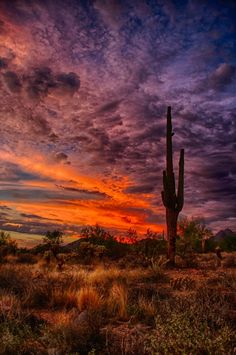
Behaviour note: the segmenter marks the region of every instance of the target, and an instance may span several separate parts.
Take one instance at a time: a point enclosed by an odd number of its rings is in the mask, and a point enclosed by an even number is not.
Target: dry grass
[[[236,259],[235,255],[229,255],[225,257],[223,261],[223,266],[227,268],[231,268],[236,266]]]
[[[181,329],[182,323],[191,340],[193,348],[189,348],[194,353],[194,349],[198,349],[193,335],[196,331],[198,341],[203,344],[203,351],[207,345],[207,338],[202,338],[198,330],[203,321],[207,333],[211,329],[210,345],[209,349],[216,349],[212,343],[220,342],[219,349],[230,349],[234,317],[232,306],[236,288],[234,263],[232,257],[228,264],[219,269],[205,268],[206,263],[212,262],[213,255],[199,255],[198,260],[199,268],[170,270],[162,268],[159,263],[155,263],[150,267],[142,267],[121,269],[113,265],[109,267],[99,266],[81,266],[74,264],[66,265],[61,273],[54,268],[43,269],[40,263],[33,264],[19,263],[13,260],[0,266],[0,340],[4,345],[2,354],[22,354],[27,352],[30,347],[38,350],[31,354],[76,353],[86,354],[94,348],[102,355],[106,349],[105,340],[101,334],[106,334],[105,329],[109,329],[110,338],[108,340],[110,353],[117,353],[112,344],[114,336],[114,342],[124,341],[125,347],[121,344],[116,348],[122,351],[132,351],[138,349],[133,341],[137,340],[141,345],[145,337],[150,340],[147,347],[151,352],[159,351],[159,347],[154,338],[148,338],[149,334],[153,336],[160,331],[161,346],[161,352],[166,346],[169,351],[175,351],[167,343],[171,338],[163,335],[166,330],[171,333],[174,329],[180,334],[175,336],[177,349],[182,339],[187,339]],[[129,329],[130,339],[124,335],[122,328]],[[221,327],[225,333],[221,335]],[[144,330],[143,336],[140,329]],[[123,325],[129,324],[128,328]],[[117,323],[122,325],[117,327]]]
[[[77,304],[78,308],[81,312],[85,310],[92,312],[98,311],[102,308],[103,304],[103,301],[97,290],[92,287],[88,286],[80,289],[79,293],[77,297]]]
[[[0,295],[0,317],[6,320],[8,320],[18,318],[21,316],[21,306],[20,302],[14,294],[8,293],[5,291],[3,291]]]
[[[79,353],[83,354],[87,353],[90,346],[89,344],[91,340],[94,335],[93,330],[88,323],[84,323],[78,322],[74,314],[70,312],[61,311],[59,314],[58,312],[55,318],[54,316],[54,322],[52,326],[44,332],[42,339],[43,342],[46,346],[49,354],[62,354]]]
[[[101,286],[108,287],[114,282],[126,283],[130,283],[139,281],[152,278],[153,274],[151,270],[143,269],[138,267],[134,269],[120,269],[114,266],[106,269],[102,266],[99,266],[90,272],[85,275],[85,281],[89,284],[101,287]]]
[[[78,301],[78,292],[72,288],[66,289],[59,287],[61,288],[57,288],[53,289],[52,293],[51,302],[51,307],[54,308],[62,308],[71,309],[69,308],[77,307]]]
[[[107,301],[108,313],[109,314],[110,314],[116,318],[121,319],[127,319],[127,309],[128,297],[128,293],[127,289],[125,285],[120,283],[114,283],[111,288],[109,292],[109,296]]]
[[[140,319],[147,321],[148,323],[153,321],[155,316],[156,316],[158,311],[157,306],[157,302],[155,302],[153,298],[149,299],[146,298],[142,296],[138,298],[138,310],[140,315]]]

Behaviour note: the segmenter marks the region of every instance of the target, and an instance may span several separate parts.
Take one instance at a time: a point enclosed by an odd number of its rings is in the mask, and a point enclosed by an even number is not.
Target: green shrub
[[[37,261],[36,257],[31,253],[30,252],[26,252],[24,253],[17,253],[17,262],[23,264],[35,264]]]
[[[184,299],[177,298],[162,310],[159,309],[159,314],[156,318],[156,329],[147,338],[145,344],[145,348],[148,354],[220,354],[230,354],[235,340],[233,328],[226,322],[225,315],[225,307],[227,306],[223,297],[216,293],[214,294],[210,289],[202,288],[197,291],[195,295],[189,297]]]
[[[81,235],[84,237],[81,239],[81,243],[84,242],[88,242],[93,245],[102,246],[106,247],[106,255],[111,258],[113,259],[117,259],[121,257],[125,256],[130,249],[130,246],[126,244],[118,242],[112,234],[104,229],[98,225],[94,226],[90,226],[83,229],[82,228]]]
[[[216,243],[218,247],[219,246],[223,251],[231,252],[236,250],[236,237],[235,235],[233,236],[228,236],[226,237],[222,240],[221,241]]]
[[[146,257],[149,258],[154,258],[166,253],[167,243],[167,241],[163,239],[155,239],[147,238],[142,240],[141,240],[136,243],[132,246],[132,248],[135,252],[140,253]]]
[[[3,231],[0,231],[0,261],[2,262],[5,256],[12,254],[15,255],[17,250],[17,244],[15,240],[12,240],[10,234]]]
[[[211,354],[229,354],[232,349],[233,332],[227,325],[223,324],[220,329],[214,331],[208,326],[207,322],[200,323],[193,318],[191,313],[187,311],[184,313],[173,312],[171,316],[166,320],[162,319],[159,317],[156,318],[156,335],[154,332],[147,340],[145,348],[147,353],[154,354]]]

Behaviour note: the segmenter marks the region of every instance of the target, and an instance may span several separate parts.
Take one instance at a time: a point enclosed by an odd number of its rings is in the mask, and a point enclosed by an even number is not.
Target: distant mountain
[[[85,238],[80,238],[78,239],[63,246],[62,245],[62,249],[63,249],[67,251],[71,251],[75,250],[79,247],[81,242],[86,241]]]
[[[236,232],[233,232],[231,229],[227,228],[228,229],[221,230],[208,240],[211,244],[212,242],[214,247],[218,246],[223,249],[221,250],[228,251],[235,251],[236,249]]]
[[[230,239],[235,237],[236,239],[236,233],[234,233],[231,229],[227,228],[228,229],[220,230],[218,233],[217,232],[213,238],[215,241],[221,241],[225,239],[226,238],[230,238]]]

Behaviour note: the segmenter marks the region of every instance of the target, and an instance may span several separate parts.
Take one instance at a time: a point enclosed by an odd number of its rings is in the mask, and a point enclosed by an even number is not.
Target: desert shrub
[[[184,238],[179,238],[179,236],[176,240],[176,254],[181,257],[183,261],[184,261],[183,266],[188,267],[196,267],[197,265],[197,261],[195,251],[193,245],[195,244],[192,241]]]
[[[166,261],[164,257],[162,256],[156,259],[152,258],[150,261],[150,265],[149,269],[151,273],[150,274],[150,279],[155,282],[162,281],[167,281],[168,279],[167,275],[165,274],[164,269],[166,265]]]
[[[80,316],[71,311],[69,312],[62,312],[58,314],[57,318],[52,326],[44,328],[43,333],[40,339],[43,344],[48,351],[47,353],[72,354],[87,354],[95,348],[99,347],[102,341],[100,334],[99,328],[97,326],[96,330],[92,327],[90,322],[85,321],[81,322]],[[77,316],[79,318],[77,321]]]
[[[153,353],[146,353],[144,349],[144,343],[145,335],[150,332],[150,327],[142,324],[138,324],[132,325],[124,323],[120,325],[114,324],[116,325],[110,325],[104,329],[105,334],[106,338],[104,354],[110,354],[115,355],[126,354],[132,355],[151,354]]]
[[[219,330],[212,331],[212,329],[208,326],[206,322],[200,323],[193,318],[191,312],[186,311],[185,313],[181,313],[173,312],[169,318],[165,320],[158,317],[156,319],[156,334],[154,333],[150,336],[146,342],[145,350],[151,354],[203,354],[229,354],[232,349],[233,332],[227,325],[223,324]]]
[[[20,266],[20,265],[14,266],[16,265],[5,265],[1,267],[0,278],[0,289],[4,289],[8,291],[12,292],[17,295],[21,296],[25,293],[31,282],[32,277],[32,273],[30,272],[29,268]]]
[[[233,236],[224,236],[226,237],[219,241],[217,241],[217,246],[218,246],[224,251],[231,252],[236,250],[236,235],[231,235]]]
[[[216,246],[217,248],[217,243],[211,238],[207,239],[206,238],[205,245],[205,252],[211,252],[215,251]]]
[[[5,321],[17,318],[19,318],[21,314],[21,311],[20,302],[14,294],[9,293],[5,291],[2,291],[0,294],[0,321]]]
[[[47,276],[37,275],[30,271],[29,267],[20,265],[6,265],[1,269],[0,278],[0,289],[4,290],[11,293],[15,295],[20,299],[22,307],[26,308],[31,307],[39,308],[44,307],[49,305],[52,295],[52,290],[55,286],[55,281],[51,279]]]
[[[24,322],[20,322],[17,320],[12,320],[4,323],[0,323],[0,344],[1,342],[0,354],[8,355],[15,354],[34,354],[45,353],[43,352],[38,352],[41,347],[37,340],[37,336],[32,330],[29,324]]]
[[[195,295],[180,299],[176,298],[174,302],[165,307],[156,318],[156,329],[146,340],[145,346],[147,353],[154,354],[223,354],[230,353],[233,347],[233,343],[235,339],[233,330],[229,324],[227,324],[224,313],[225,301],[220,294],[213,293],[210,289],[202,288],[197,291]]]
[[[192,279],[188,277],[177,277],[179,278],[172,279],[170,283],[172,288],[175,290],[193,290],[196,286],[196,282]]]
[[[6,232],[2,231],[0,231],[0,246],[5,245],[11,240],[10,234]]]
[[[23,354],[43,354],[45,353],[42,347],[38,341],[38,337],[40,336],[40,329],[43,322],[38,320],[28,311],[23,311],[21,307],[21,303],[19,299],[13,294],[5,292],[1,292],[0,297],[0,354]]]
[[[22,307],[29,308],[27,307],[38,308],[42,308],[47,307],[51,305],[52,299],[53,285],[44,281],[38,282],[40,281],[34,280],[36,281],[31,282],[27,289],[26,289],[24,294],[22,298]]]
[[[167,241],[162,239],[157,239],[148,238],[141,240],[136,243],[132,246],[132,249],[136,252],[141,254],[150,259],[151,258],[155,258],[161,255],[166,253],[167,243]]]
[[[42,256],[42,260],[45,264],[49,266],[52,261],[55,261],[55,259],[51,250],[48,250],[44,251],[44,252]]]
[[[87,241],[82,241],[76,251],[78,260],[86,264],[90,263],[98,259],[101,260],[107,253],[107,248],[103,245],[99,245],[93,244]]]
[[[48,231],[43,239],[43,244],[45,244],[47,248],[47,250],[50,250],[55,258],[57,258],[57,255],[60,253],[61,249],[61,245],[63,241],[63,234],[62,232],[58,230],[53,230],[55,231]]]
[[[83,241],[83,243],[82,241],[76,251],[78,256],[79,261],[83,261],[85,263],[90,263],[93,257],[94,253],[94,249],[93,244],[89,243],[91,242]]]
[[[149,325],[153,325],[155,318],[158,312],[157,305],[157,303],[154,297],[147,298],[143,296],[139,296],[136,308],[136,313],[135,315],[140,321]]]
[[[120,242],[116,240],[116,238],[109,232],[104,229],[98,225],[94,226],[90,226],[85,228],[81,230],[81,236],[84,238],[80,240],[82,242],[86,241],[87,242],[94,245],[104,246],[106,249],[106,255],[111,258],[113,259],[117,259],[124,256],[130,250],[129,245]]]
[[[30,250],[31,253],[35,255],[41,254],[42,255],[47,251],[49,250],[49,245],[45,243],[46,244],[39,244],[34,247]]]
[[[226,272],[222,272],[212,277],[207,279],[206,284],[208,286],[217,286],[225,289],[226,288],[230,291],[236,291],[236,281],[234,273],[229,272],[225,273]]]
[[[178,234],[179,238],[177,238],[177,254],[181,256],[186,262],[186,266],[191,267],[196,266],[196,261],[195,257],[194,252],[205,252],[209,246],[208,240],[213,236],[212,231],[208,228],[206,226],[203,220],[199,219],[189,218],[185,217],[181,217],[178,222]]]
[[[10,234],[3,231],[0,231],[0,262],[2,262],[4,261],[4,257],[8,255],[15,255],[15,254],[17,250],[17,244],[15,240],[12,240]]]
[[[36,257],[32,254],[29,252],[20,253],[22,252],[18,253],[17,254],[17,262],[23,264],[35,264],[37,261]]]

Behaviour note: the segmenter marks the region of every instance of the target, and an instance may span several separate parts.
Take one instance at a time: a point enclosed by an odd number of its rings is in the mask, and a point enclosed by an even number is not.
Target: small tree
[[[148,228],[145,234],[144,233],[144,238],[147,239],[163,240],[164,240],[164,234],[162,233],[155,232]]]
[[[203,220],[199,218],[191,218],[183,217],[179,220],[178,225],[178,233],[183,244],[184,244],[186,250],[187,249],[192,248],[192,249],[200,247],[203,253],[205,250],[205,241],[211,237],[213,235],[211,229],[207,228]]]
[[[0,234],[0,246],[6,245],[10,240],[11,239],[10,234],[3,231],[1,231]]]
[[[60,246],[63,241],[63,234],[62,232],[58,230],[53,230],[55,231],[48,231],[43,239],[43,243],[47,246],[47,249],[51,251],[56,260],[59,261],[59,259],[58,255],[60,250]]]
[[[17,244],[15,240],[12,240],[10,234],[6,232],[2,231],[0,233],[0,256],[1,258],[9,254],[15,254],[17,250]]]
[[[96,224],[95,226],[88,226],[84,228],[81,229],[80,235],[84,238],[91,238],[101,240],[106,240],[114,237],[106,230],[102,227],[100,225]]]
[[[127,231],[127,233],[125,237],[126,242],[130,243],[131,244],[135,244],[138,240],[138,235],[136,230],[131,228]]]

